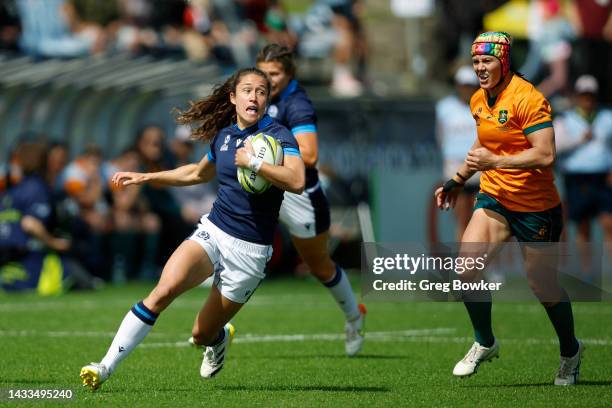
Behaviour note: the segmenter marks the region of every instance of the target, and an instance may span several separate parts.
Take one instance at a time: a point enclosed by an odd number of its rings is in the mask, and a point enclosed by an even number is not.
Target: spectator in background
[[[23,177],[22,171],[21,167],[17,164],[17,158],[14,152],[11,154],[7,163],[0,163],[0,192],[5,191],[9,188],[19,183]]]
[[[90,146],[85,149],[83,153],[70,162],[59,176],[58,187],[59,185],[57,212],[62,229],[71,237],[73,244],[70,255],[79,259],[85,268],[94,275],[103,279],[108,279],[108,260],[104,253],[104,241],[111,229],[110,218],[110,207],[104,197],[104,186],[101,174],[102,155],[99,146]]]
[[[567,204],[570,220],[577,224],[577,240],[585,268],[585,273],[589,273],[590,264],[587,244],[591,237],[591,222],[597,215],[603,229],[605,242],[612,242],[612,111],[598,107],[597,94],[600,88],[595,77],[586,74],[578,78],[575,84],[575,106],[555,120],[556,141],[561,171],[564,177]]]
[[[360,0],[318,0],[330,7],[333,12],[332,24],[337,33],[337,40],[334,53],[334,65],[331,92],[341,97],[354,97],[363,94],[363,80],[365,76],[367,45],[360,19]],[[351,66],[356,62],[358,75],[354,75]]]
[[[575,49],[577,56],[574,61],[579,74],[591,73],[599,82],[599,99],[604,103],[611,103],[612,83],[609,76],[612,71],[612,0],[576,0],[571,2],[571,10],[570,17],[575,31],[578,37]]]
[[[216,194],[217,186],[215,182],[198,184],[180,187],[171,187],[171,192],[180,205],[181,213],[183,220],[189,224],[195,226],[203,214],[209,213],[216,198]],[[179,125],[176,129],[170,148],[175,160],[177,166],[182,166],[191,163],[194,149],[194,140],[191,139],[191,128],[186,125]]]
[[[97,24],[88,24],[80,20],[73,6],[65,0],[16,0],[17,10],[21,21],[22,33],[20,44],[22,49],[28,54],[35,57],[60,58],[67,58],[83,56],[99,53],[104,50],[105,44],[104,31]]]
[[[244,16],[248,19],[254,22],[261,36],[263,36],[268,43],[276,43],[294,49],[297,43],[297,39],[296,34],[288,30],[286,22],[286,13],[280,1],[276,0],[237,0],[241,5]]]
[[[112,230],[109,247],[111,260],[111,278],[114,283],[123,283],[129,279],[138,278],[146,280],[158,275],[158,267],[156,260],[159,244],[159,236],[161,225],[159,217],[148,209],[142,193],[142,188],[138,186],[132,186],[125,188],[112,184],[111,179],[113,174],[120,171],[138,171],[140,167],[140,159],[138,151],[133,147],[125,150],[116,158],[103,164],[102,169],[104,184],[108,186],[105,193],[112,205]]]
[[[537,84],[539,90],[548,98],[566,89],[569,79],[569,62],[572,51],[571,41],[574,37],[574,32],[562,9],[560,0],[533,0],[530,4],[528,25],[529,51],[524,65],[518,70],[530,81]]]
[[[3,0],[0,4],[0,52],[7,51],[14,52],[18,51],[18,42],[20,31],[20,23],[15,3],[15,0]]]
[[[54,236],[50,233],[53,213],[52,194],[43,177],[46,164],[46,147],[40,143],[25,142],[18,145],[15,151],[15,158],[23,173],[23,180],[0,194],[0,279],[1,287],[6,290],[14,290],[37,289],[39,294],[47,295],[61,293],[66,275],[63,264],[56,252],[66,252],[70,247],[70,241]]]
[[[54,194],[58,193],[63,187],[58,184],[61,183],[60,176],[63,171],[69,162],[69,149],[67,143],[63,142],[54,142],[49,146],[48,151],[47,160],[46,179]]]
[[[483,19],[485,14],[496,9],[508,0],[473,0],[469,1],[461,0],[440,0],[436,2],[441,13],[440,24],[436,31],[438,35],[442,40],[442,44],[444,60],[449,63],[456,61],[464,57],[469,51],[474,37],[483,30]]]
[[[161,224],[160,242],[157,263],[162,265],[171,254],[173,247],[177,246],[192,229],[192,226],[183,220],[179,204],[173,195],[169,187],[153,183],[143,186],[142,192],[147,204],[147,208],[159,217]],[[164,147],[164,132],[159,126],[147,125],[139,131],[136,141],[136,148],[140,156],[141,167],[144,172],[154,172],[167,170],[173,167],[167,152]]]
[[[475,91],[479,89],[479,83],[472,67],[467,65],[459,67],[454,76],[456,92],[438,101],[435,108],[436,114],[436,137],[442,153],[444,178],[449,179],[455,176],[455,172],[462,164],[476,137],[476,126],[470,108],[470,100]],[[456,230],[456,241],[460,241],[472,215],[472,210],[476,194],[479,189],[480,172],[478,172],[466,182],[461,192],[458,196],[455,206]]]
[[[60,177],[63,191],[72,203],[72,207],[74,211],[73,215],[78,215],[95,233],[102,234],[109,231],[109,221],[108,223],[109,210],[108,206],[104,199],[104,194],[105,186],[101,176],[102,154],[101,149],[96,146],[90,146],[85,149],[83,153],[76,158],[66,166]]]

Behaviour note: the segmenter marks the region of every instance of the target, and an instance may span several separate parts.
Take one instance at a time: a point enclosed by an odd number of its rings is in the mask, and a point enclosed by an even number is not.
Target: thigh
[[[460,250],[460,257],[476,259],[477,258],[486,258],[486,264],[492,261],[499,250],[502,243],[508,240],[511,236],[510,228],[508,222],[504,216],[490,209],[478,208],[474,212],[470,221],[463,235]],[[462,280],[471,280],[479,278],[482,271],[468,270],[462,274]]]
[[[486,243],[497,244],[505,241],[511,237],[511,231],[508,221],[504,215],[490,209],[482,208],[478,208],[474,212],[462,237],[462,243]]]
[[[292,236],[292,241],[299,255],[310,268],[313,274],[325,281],[333,278],[335,271],[334,265],[330,257],[328,248],[329,236],[329,232],[326,231],[311,238],[305,239]]]
[[[172,300],[179,296],[179,295],[203,282],[206,278],[212,274],[213,268],[212,263],[207,253],[202,247],[192,240],[185,240],[173,253],[165,265],[158,283],[151,293],[145,300],[145,305],[153,311],[158,313],[170,304]]]

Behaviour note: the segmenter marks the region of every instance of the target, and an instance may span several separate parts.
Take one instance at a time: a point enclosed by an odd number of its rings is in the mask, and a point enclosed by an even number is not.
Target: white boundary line
[[[400,342],[423,343],[469,343],[473,341],[472,337],[447,336],[456,332],[456,328],[435,328],[431,329],[417,329],[394,331],[374,331],[366,333],[367,342]],[[282,343],[320,341],[340,341],[344,339],[344,334],[332,333],[306,334],[261,334],[238,334],[233,343]],[[110,338],[114,337],[115,332],[93,331],[48,331],[26,330],[0,330],[0,337],[49,337],[53,338],[72,337],[99,337]],[[557,340],[553,338],[547,339],[532,339],[500,338],[500,343],[539,345],[557,345]],[[138,348],[190,347],[189,343],[185,341],[147,342],[141,344]],[[612,338],[580,338],[584,343],[593,346],[612,346]],[[176,333],[149,333],[148,338],[175,337]]]

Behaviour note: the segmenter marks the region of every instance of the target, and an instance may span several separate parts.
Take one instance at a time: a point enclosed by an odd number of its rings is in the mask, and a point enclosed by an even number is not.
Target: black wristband
[[[457,187],[463,187],[463,184],[459,183],[453,179],[449,179],[442,187],[443,188],[443,192],[447,193]]]
[[[457,177],[458,177],[464,182],[468,181],[467,180],[467,178],[462,175],[458,172],[456,173]]]

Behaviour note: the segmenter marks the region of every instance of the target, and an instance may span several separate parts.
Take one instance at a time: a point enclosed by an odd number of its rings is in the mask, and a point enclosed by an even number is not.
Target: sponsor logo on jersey
[[[227,151],[228,149],[228,144],[230,140],[230,135],[227,135],[225,138],[223,145],[220,147],[220,151]]]
[[[209,233],[205,231],[199,231],[196,235],[197,237],[202,239],[204,240],[208,240],[210,237]]]

